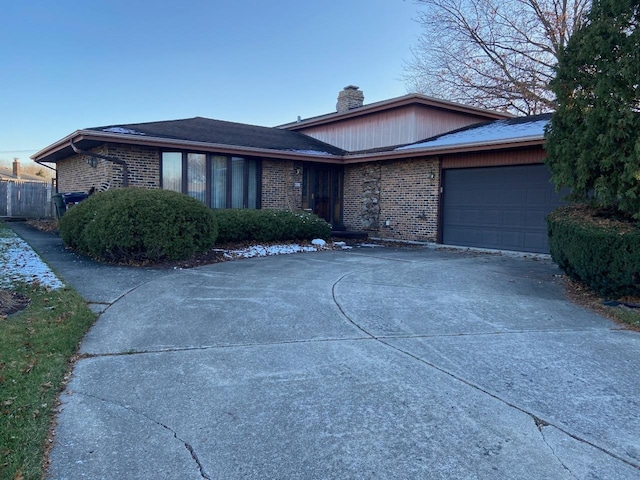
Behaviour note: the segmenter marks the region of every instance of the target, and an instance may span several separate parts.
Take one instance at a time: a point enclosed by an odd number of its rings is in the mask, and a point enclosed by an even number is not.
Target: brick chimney
[[[337,104],[336,109],[338,113],[343,113],[356,108],[363,106],[364,98],[363,92],[359,90],[359,87],[352,85],[347,85],[343,90],[339,92]]]
[[[21,175],[20,168],[20,163],[18,158],[14,158],[13,163],[13,176],[19,179]]]

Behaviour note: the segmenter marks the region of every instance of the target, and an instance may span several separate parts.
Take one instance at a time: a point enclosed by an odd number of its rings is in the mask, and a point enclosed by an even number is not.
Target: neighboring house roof
[[[280,158],[306,159],[310,157],[320,156],[326,158],[335,157],[339,159],[346,151],[300,133],[272,127],[265,127],[217,120],[200,117],[187,119],[144,123],[114,125],[90,128],[77,131],[34,155],[33,159],[40,162],[54,162],[74,154],[70,144],[72,140],[80,148],[89,149],[106,142],[134,144],[152,146],[169,149],[174,148],[189,148],[241,155],[259,155]]]
[[[365,105],[341,113],[335,112],[281,125],[277,127],[289,130],[298,130],[324,124],[331,123],[390,109],[416,104],[434,108],[477,116],[484,119],[502,119],[514,117],[511,114],[483,109],[434,98],[419,94],[410,94],[394,98]]]
[[[39,176],[27,173],[20,173],[20,177],[16,177],[13,173],[13,169],[2,166],[0,166],[0,180],[18,180],[29,181],[46,182],[47,180],[46,178]]]

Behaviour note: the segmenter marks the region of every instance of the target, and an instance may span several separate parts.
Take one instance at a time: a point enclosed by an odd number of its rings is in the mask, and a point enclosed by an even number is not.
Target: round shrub
[[[188,259],[196,253],[210,249],[216,241],[218,229],[213,211],[197,200],[177,192],[134,188],[126,188],[97,193],[72,208],[62,216],[59,222],[60,235],[67,246],[101,260],[122,263]]]

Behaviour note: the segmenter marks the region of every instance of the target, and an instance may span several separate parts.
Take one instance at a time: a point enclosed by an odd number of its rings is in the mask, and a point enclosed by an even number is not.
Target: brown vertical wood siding
[[[300,129],[300,132],[348,151],[357,151],[375,148],[405,144],[414,142],[483,121],[482,119],[466,114],[441,110],[424,106],[410,105],[368,115],[343,120],[332,123]]]
[[[537,148],[522,150],[515,150],[491,152],[482,152],[448,156],[443,158],[442,165],[443,170],[444,169],[496,166],[530,164],[543,163],[546,154],[542,146]]]

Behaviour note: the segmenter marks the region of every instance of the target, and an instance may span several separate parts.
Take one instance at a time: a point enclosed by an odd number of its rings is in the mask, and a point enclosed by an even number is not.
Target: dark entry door
[[[562,203],[561,198],[563,194],[557,194],[550,180],[550,172],[544,164],[479,168],[450,169],[444,172],[443,216],[442,223],[443,243],[447,244],[509,250],[548,253],[546,217],[551,211]]]
[[[340,228],[342,225],[342,185],[343,177],[341,168],[332,166],[315,166],[305,166],[303,174],[303,208],[314,213],[329,223],[335,228]]]

